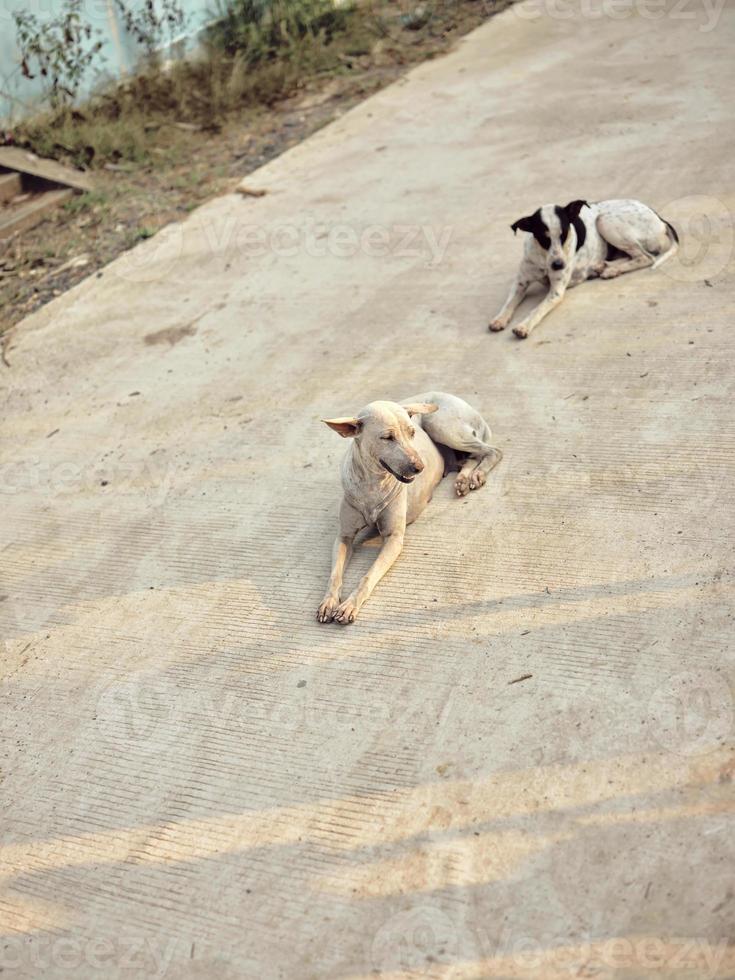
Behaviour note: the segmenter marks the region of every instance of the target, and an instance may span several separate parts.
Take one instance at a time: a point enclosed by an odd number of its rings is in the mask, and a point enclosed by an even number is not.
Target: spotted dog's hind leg
[[[630,257],[626,259],[618,259],[606,263],[600,274],[601,279],[611,279],[626,273],[653,266],[656,257],[631,242],[624,245],[616,246],[622,251],[626,252]]]
[[[625,255],[607,262],[600,273],[600,278],[610,279],[626,273],[660,264],[667,252],[673,253],[676,248],[676,242],[668,225],[654,212],[642,204],[621,214],[605,213],[599,215],[596,222],[598,232],[607,243]]]

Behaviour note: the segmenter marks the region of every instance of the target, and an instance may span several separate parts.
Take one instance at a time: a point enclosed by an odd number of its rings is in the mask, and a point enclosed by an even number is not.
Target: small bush
[[[146,0],[140,5],[134,0],[114,0],[127,31],[144,50],[147,61],[152,65],[157,62],[161,48],[172,42],[185,30],[188,19],[184,12],[179,0]]]
[[[16,40],[21,56],[21,71],[24,76],[31,79],[40,75],[44,84],[44,96],[53,108],[73,101],[88,70],[98,59],[102,45],[101,32],[92,28],[82,17],[82,0],[64,0],[60,13],[46,21],[39,21],[33,13],[26,11],[14,11],[13,16],[16,28]]]
[[[345,30],[352,10],[346,6],[336,8],[332,0],[219,0],[213,13],[214,22],[207,33],[209,43],[231,55],[236,55],[249,64],[272,60],[295,46],[306,37],[317,38],[327,44],[332,36]]]

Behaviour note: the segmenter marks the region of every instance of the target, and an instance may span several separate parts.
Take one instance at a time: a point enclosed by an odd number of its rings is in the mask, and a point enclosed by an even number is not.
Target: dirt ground
[[[411,66],[449,50],[456,40],[508,5],[506,0],[458,0],[421,30],[403,30],[373,53],[345,60],[343,74],[310,79],[303,90],[262,111],[246,109],[215,133],[175,119],[168,126],[156,126],[157,136],[150,164],[107,164],[94,172],[95,191],[74,198],[34,228],[10,239],[0,257],[0,333],[111,261],[115,257],[213,197],[232,191],[243,177],[301,141],[363,99],[396,79]]]

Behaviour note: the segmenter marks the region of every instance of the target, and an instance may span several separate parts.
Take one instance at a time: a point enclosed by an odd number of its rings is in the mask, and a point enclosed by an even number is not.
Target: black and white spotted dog
[[[541,320],[563,300],[566,290],[589,278],[610,279],[627,272],[648,267],[656,268],[677,252],[679,239],[675,228],[644,204],[634,200],[610,200],[591,204],[576,199],[565,206],[544,205],[529,216],[521,218],[511,225],[513,231],[521,230],[529,233],[520,268],[505,304],[489,325],[490,331],[501,331],[507,326],[529,288],[536,283],[548,284],[548,294],[513,331],[519,337],[526,338]]]

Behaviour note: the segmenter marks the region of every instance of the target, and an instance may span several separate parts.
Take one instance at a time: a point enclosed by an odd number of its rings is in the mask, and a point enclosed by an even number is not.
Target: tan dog
[[[412,523],[426,507],[445,472],[445,460],[438,446],[461,453],[466,458],[455,481],[456,492],[461,497],[485,484],[487,473],[502,459],[502,452],[488,444],[492,433],[484,419],[466,402],[455,396],[439,392],[431,392],[401,403],[378,401],[370,403],[356,417],[323,420],[342,436],[353,440],[342,464],[342,481],[344,494],[339,513],[340,531],[334,545],[332,570],[326,595],[317,612],[318,622],[352,623],[377,584],[391,567],[402,550],[406,525]],[[376,527],[383,540],[382,547],[374,563],[349,597],[341,602],[343,574],[358,531]]]

